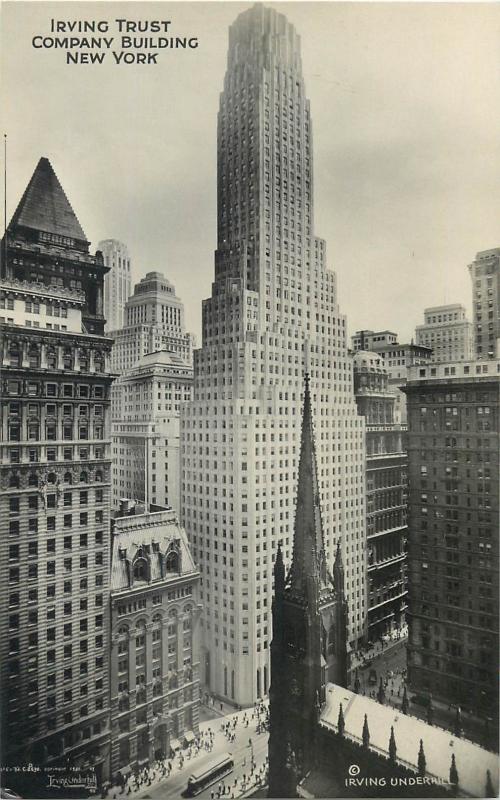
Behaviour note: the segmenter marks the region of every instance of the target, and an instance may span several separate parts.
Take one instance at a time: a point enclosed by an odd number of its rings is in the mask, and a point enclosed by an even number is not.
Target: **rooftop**
[[[486,750],[467,740],[454,736],[449,732],[393,708],[334,684],[327,684],[326,704],[321,714],[320,724],[337,731],[340,703],[342,705],[345,728],[344,735],[361,744],[364,719],[366,713],[370,737],[370,748],[387,756],[392,725],[397,749],[397,761],[418,772],[419,743],[422,739],[426,762],[426,775],[448,783],[452,754],[454,754],[459,778],[459,793],[479,797],[485,797],[486,774],[489,769],[496,796],[498,789],[498,755]]]
[[[70,238],[87,244],[87,238],[65,193],[56,175],[50,162],[47,158],[41,157],[28,185],[20,201],[8,227],[10,232],[16,227],[22,227]]]

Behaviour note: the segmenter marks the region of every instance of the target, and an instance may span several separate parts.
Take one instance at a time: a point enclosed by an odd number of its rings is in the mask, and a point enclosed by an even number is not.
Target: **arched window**
[[[72,476],[71,472],[66,472],[64,475],[64,482],[70,484],[72,484]]]
[[[19,474],[15,473],[11,473],[9,479],[9,487],[12,488],[19,488],[20,484],[20,479]]]
[[[34,487],[38,486],[39,480],[38,482],[38,477],[36,473],[33,472],[29,474],[28,480],[28,484],[30,487]]]
[[[21,351],[17,342],[11,342],[9,350],[10,364],[11,366],[20,367],[21,365]]]
[[[82,471],[80,474],[80,482],[85,483],[89,482],[88,481],[88,474],[86,471]]]
[[[47,483],[52,484],[56,484],[57,480],[57,476],[55,473],[51,472],[50,474],[49,472],[47,479]]]
[[[146,559],[142,558],[139,558],[135,561],[133,571],[134,581],[148,581],[148,565]]]
[[[71,370],[73,367],[73,352],[72,348],[65,348],[63,355],[63,366],[65,370]]]
[[[178,553],[174,551],[170,551],[167,555],[166,560],[166,569],[167,573],[173,573],[179,571],[179,557]]]
[[[103,480],[103,474],[101,470],[97,470],[95,473],[95,481],[98,482],[102,482]]]

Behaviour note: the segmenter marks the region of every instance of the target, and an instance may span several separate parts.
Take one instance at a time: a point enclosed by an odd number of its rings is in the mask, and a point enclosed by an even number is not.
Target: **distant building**
[[[498,709],[498,622],[499,454],[499,404],[500,362],[491,360],[422,366],[411,369],[405,391],[408,398],[409,480],[409,629],[408,664],[410,684],[415,691],[430,693],[446,702],[466,706],[485,716],[496,714]]]
[[[112,370],[120,374],[127,372],[146,354],[163,350],[167,350],[190,363],[192,359],[193,336],[186,332],[184,320],[184,305],[175,293],[175,288],[160,272],[150,272],[135,286],[133,295],[128,299],[125,308],[125,321],[122,329],[109,331],[114,340],[112,355]]]
[[[416,344],[432,349],[431,362],[454,362],[471,360],[474,356],[472,323],[466,319],[466,310],[461,304],[454,304],[428,308],[424,312],[425,323],[416,327]]]
[[[416,345],[412,342],[408,344],[398,344],[397,335],[390,331],[375,332],[366,330],[356,332],[351,338],[351,346],[355,352],[361,349],[370,351],[381,355],[384,360],[384,366],[388,373],[388,386],[395,391],[396,402],[394,412],[395,421],[406,423],[406,397],[399,389],[405,384],[408,367],[428,363],[432,357],[432,349],[420,345]]]
[[[98,249],[102,252],[105,265],[110,268],[105,277],[104,286],[104,313],[106,321],[106,331],[117,330],[123,327],[125,305],[131,293],[131,264],[127,246],[116,239],[106,239],[98,243]]]
[[[373,642],[384,634],[401,627],[405,620],[407,592],[406,566],[407,526],[407,472],[406,427],[395,420],[396,393],[388,385],[388,375],[382,355],[359,350],[354,356],[354,388],[359,413],[365,417],[366,427],[366,480],[367,548],[368,552],[367,575],[368,620],[367,625],[367,639]]]
[[[109,411],[111,375],[109,369],[111,340],[104,336],[103,285],[106,268],[99,254],[92,255],[85,235],[49,160],[41,158],[7,229],[2,245],[2,277],[0,283],[1,362],[2,380],[0,479],[0,640],[2,731],[1,765],[19,766],[20,773],[9,773],[9,788],[16,786],[22,796],[43,796],[47,790],[47,775],[69,766],[82,772],[91,767],[99,785],[107,777],[109,764],[109,546],[111,458]],[[30,761],[45,771],[29,774],[22,767]]]
[[[132,497],[147,503],[156,503],[180,510],[180,405],[192,398],[193,367],[175,354],[165,351],[147,354],[132,368],[115,382],[112,394],[112,427],[113,456],[112,479],[112,508],[117,509],[121,497]]]
[[[473,297],[473,316],[475,352],[478,359],[493,358],[500,358],[500,248],[478,252],[475,260],[469,265],[469,269],[472,281]]]
[[[159,758],[166,758],[197,736],[199,721],[199,674],[197,632],[200,609],[198,602],[199,573],[191,556],[185,532],[180,526],[175,512],[165,509],[148,511],[124,499],[119,515],[114,521],[111,574],[111,776],[124,775]]]
[[[397,334],[390,331],[381,331],[375,332],[371,330],[362,330],[356,332],[351,338],[351,346],[354,351],[362,350],[367,351],[375,351],[376,348],[385,345],[392,345],[397,343]]]

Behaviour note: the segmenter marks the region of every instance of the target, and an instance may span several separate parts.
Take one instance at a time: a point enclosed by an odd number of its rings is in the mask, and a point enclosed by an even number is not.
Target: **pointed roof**
[[[298,483],[294,535],[293,558],[288,580],[292,593],[304,599],[308,598],[307,586],[311,578],[320,581],[319,589],[332,587],[327,585],[330,578],[327,571],[320,506],[320,501],[309,383],[309,376],[306,372],[302,424],[301,445],[298,476]]]
[[[48,159],[41,157],[8,227],[11,232],[14,227],[23,227],[72,238],[82,242],[88,243],[84,232],[68,199]]]

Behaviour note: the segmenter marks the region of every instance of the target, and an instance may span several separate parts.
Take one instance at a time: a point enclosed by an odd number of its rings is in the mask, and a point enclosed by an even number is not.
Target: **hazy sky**
[[[424,306],[461,301],[469,308],[471,291],[467,265],[479,250],[500,246],[500,61],[499,52],[500,7],[496,4],[284,2],[270,4],[286,14],[301,35],[303,66],[313,125],[315,233],[327,239],[328,265],[337,272],[341,311],[347,314],[350,333],[362,327],[395,330],[407,341],[423,318]],[[2,83],[3,128],[8,134],[8,218],[12,214],[40,156],[49,157],[93,248],[101,238],[119,238],[129,245],[135,281],[151,269],[165,272],[186,304],[187,326],[199,336],[202,299],[210,294],[216,233],[216,117],[225,69],[228,25],[248,3],[3,2]],[[171,20],[171,35],[200,37],[198,49],[159,51],[158,65],[66,65],[64,50],[35,50],[30,43],[36,34],[49,35],[50,20],[112,20],[125,17],[130,20]]]

